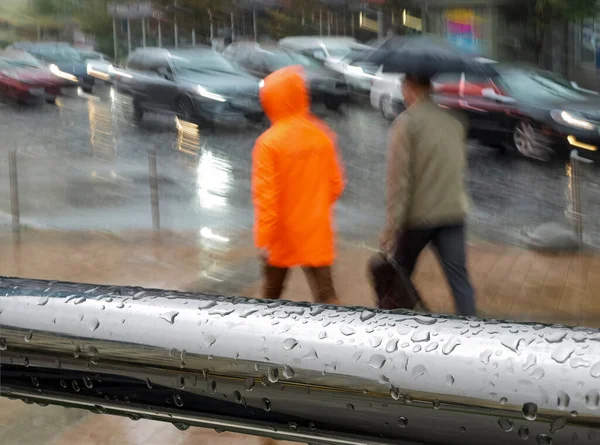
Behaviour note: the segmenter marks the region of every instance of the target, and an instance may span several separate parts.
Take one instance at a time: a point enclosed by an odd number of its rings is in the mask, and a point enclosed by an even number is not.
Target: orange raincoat
[[[316,267],[328,266],[333,263],[335,256],[333,221],[333,207],[344,188],[343,170],[337,154],[335,135],[325,124],[310,113],[309,104],[310,100],[301,68],[289,67],[277,71],[267,77],[260,95],[262,105],[272,124],[271,128],[260,136],[253,150],[252,171],[252,192],[255,211],[255,243],[258,248],[266,250],[268,264],[278,267],[311,266]]]

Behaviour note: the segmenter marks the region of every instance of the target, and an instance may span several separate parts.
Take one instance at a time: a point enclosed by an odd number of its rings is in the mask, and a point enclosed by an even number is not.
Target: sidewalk
[[[24,232],[20,246],[15,246],[9,233],[0,234],[0,275],[107,284],[128,285],[185,290],[220,290],[225,293],[260,297],[259,269],[251,243],[251,234],[239,238],[243,241],[228,244],[208,242],[197,234],[163,234],[158,241],[149,233],[115,235],[96,233],[48,233]],[[489,317],[600,327],[600,257],[592,253],[581,255],[544,255],[514,247],[475,242],[468,248],[469,263],[480,310]],[[45,443],[52,445],[135,445],[190,444],[267,445],[267,440],[194,428],[183,433],[169,424],[145,421],[135,422],[115,417],[92,415],[85,412],[54,407],[42,408],[0,398],[0,443],[30,445]],[[335,279],[340,299],[347,305],[373,305],[372,293],[366,278],[366,262],[372,253],[359,244],[341,241],[335,271]],[[453,312],[452,300],[440,268],[432,252],[426,250],[418,265],[414,280],[433,311]],[[295,270],[292,274],[284,297],[293,300],[311,300],[310,293],[301,271]],[[31,422],[37,427],[31,430]]]

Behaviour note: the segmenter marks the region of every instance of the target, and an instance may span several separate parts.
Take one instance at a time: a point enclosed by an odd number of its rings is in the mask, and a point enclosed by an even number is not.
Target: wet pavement
[[[249,185],[251,149],[260,127],[222,128],[209,131],[164,115],[149,115],[140,126],[133,124],[130,101],[105,87],[95,96],[62,97],[57,106],[37,109],[0,104],[0,156],[7,160],[9,150],[17,147],[20,208],[24,228],[20,244],[14,244],[10,232],[10,192],[7,161],[0,163],[0,275],[215,292],[260,296],[259,271],[251,236],[252,214]],[[543,255],[506,245],[522,243],[525,230],[548,221],[565,222],[567,178],[564,164],[545,165],[473,144],[469,148],[469,185],[472,193],[470,267],[482,314],[495,317],[598,326],[600,322],[600,258],[594,254],[578,256]],[[340,237],[335,279],[342,303],[350,305],[373,305],[372,294],[365,276],[365,266],[383,219],[383,191],[386,137],[389,124],[374,109],[357,105],[346,108],[343,114],[322,112],[323,117],[337,132],[350,183],[336,210]],[[5,444],[188,444],[265,444],[261,439],[197,429],[182,432],[167,424],[140,422],[52,407],[44,408],[0,399],[0,443]],[[434,311],[452,312],[453,308],[448,288],[431,252],[427,251],[414,275],[418,287]],[[592,169],[586,179],[584,207],[589,238],[599,246],[600,198],[597,175]],[[148,152],[157,151],[161,238],[153,237]],[[285,297],[297,300],[311,299],[301,273],[293,273]]]
[[[251,229],[252,215],[249,186],[251,149],[262,128],[249,125],[208,130],[159,114],[146,115],[141,126],[133,123],[130,98],[118,94],[108,87],[98,87],[95,96],[75,95],[60,98],[57,107],[22,108],[9,104],[0,104],[1,156],[6,157],[9,149],[17,147],[20,208],[23,225],[36,228],[70,230],[109,230],[144,229],[152,227],[150,203],[148,152],[155,149],[157,160],[161,228],[175,231],[209,230],[229,239],[235,239]],[[527,230],[549,221],[566,223],[567,177],[565,167],[562,163],[543,164],[523,158],[512,152],[503,153],[471,143],[469,149],[469,185],[473,202],[470,219],[471,232],[478,237],[499,242],[521,243]],[[318,111],[337,133],[348,176],[348,187],[337,208],[337,219],[341,236],[360,240],[377,232],[383,220],[383,194],[386,140],[389,123],[366,104],[355,104],[344,109],[342,113]],[[600,205],[600,181],[592,166],[584,182],[584,210],[587,214],[587,232],[593,244],[599,245]],[[6,226],[10,221],[10,198],[6,161],[0,164],[0,224]]]

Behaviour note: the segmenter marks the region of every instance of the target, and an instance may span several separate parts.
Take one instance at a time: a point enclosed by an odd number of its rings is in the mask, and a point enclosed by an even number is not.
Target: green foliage
[[[582,19],[586,17],[595,16],[598,11],[598,5],[596,0],[535,0],[534,5],[535,16],[537,20],[543,23],[549,23],[553,20],[573,21]]]

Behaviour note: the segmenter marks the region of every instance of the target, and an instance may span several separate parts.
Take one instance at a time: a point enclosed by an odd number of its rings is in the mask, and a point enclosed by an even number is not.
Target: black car
[[[67,43],[57,42],[18,42],[10,46],[9,49],[25,51],[32,55],[47,65],[54,74],[64,80],[63,87],[71,87],[80,86],[85,93],[92,93],[95,82],[95,78],[88,73],[88,68],[87,63],[82,57],[79,51]]]
[[[550,72],[527,66],[500,65],[496,67],[498,75],[491,78],[483,75],[469,74],[444,75],[444,79],[438,79],[436,100],[443,106],[462,110],[468,119],[471,135],[486,144],[501,147],[512,146],[525,156],[541,160],[548,160],[556,156],[564,157],[573,149],[578,149],[582,155],[590,155],[600,147],[600,94],[584,89],[562,77]],[[443,89],[444,84],[454,86],[449,89]]]
[[[197,48],[191,49],[144,48],[135,50],[130,56],[127,62],[127,89],[133,97],[134,113],[139,120],[147,110],[175,112],[181,120],[212,123],[220,121],[238,121],[240,117],[256,122],[261,121],[264,116],[258,97],[260,80],[237,68],[219,54],[208,48]]]
[[[336,110],[344,103],[350,100],[350,92],[346,82],[341,75],[325,68],[318,62],[310,58],[295,52],[277,47],[270,47],[248,46],[246,51],[232,53],[232,60],[252,75],[262,78],[281,68],[294,65],[301,65],[305,70],[313,103],[323,103],[329,109]]]

